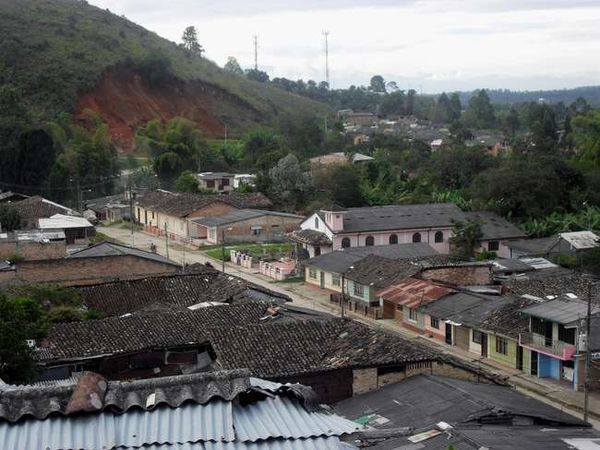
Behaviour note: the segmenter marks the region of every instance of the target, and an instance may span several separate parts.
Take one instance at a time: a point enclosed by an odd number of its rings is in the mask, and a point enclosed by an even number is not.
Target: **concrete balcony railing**
[[[546,354],[552,355],[564,360],[571,360],[576,351],[576,347],[574,345],[557,340],[549,339],[542,335],[534,333],[521,333],[519,336],[519,344],[524,347]]]

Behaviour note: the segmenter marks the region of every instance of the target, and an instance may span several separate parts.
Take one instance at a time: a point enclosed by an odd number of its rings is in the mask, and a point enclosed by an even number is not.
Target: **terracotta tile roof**
[[[37,221],[41,218],[48,218],[56,214],[75,214],[75,212],[69,208],[47,200],[40,196],[34,196],[23,200],[11,203],[9,204],[18,211],[22,220],[28,228],[37,227]]]
[[[278,377],[320,372],[345,368],[375,367],[379,365],[396,364],[434,359],[435,355],[424,347],[416,343],[388,333],[370,328],[366,325],[346,319],[334,319],[324,322],[312,321],[274,324],[270,326],[252,326],[215,329],[211,331],[211,344],[217,355],[217,362],[224,368],[242,367],[249,368],[256,377]]]
[[[143,314],[79,322],[57,324],[41,344],[43,351],[38,357],[44,361],[53,361],[96,357],[142,351],[157,348],[164,348],[207,343],[209,340],[208,329],[222,327],[229,328],[244,323],[261,323],[260,319],[267,314],[268,305],[259,301],[240,304],[180,311],[161,311],[157,313]]]
[[[421,266],[408,261],[396,260],[374,255],[369,255],[354,264],[346,273],[346,278],[361,284],[374,286],[377,290],[388,286],[393,283],[414,275],[419,272],[422,268]]]
[[[306,229],[308,230],[297,230],[290,233],[286,236],[292,241],[302,243],[319,246],[332,246],[332,241],[323,232],[312,230]]]
[[[531,299],[519,297],[513,299],[508,303],[495,310],[490,312],[480,325],[481,330],[489,331],[505,335],[517,339],[520,333],[524,333],[529,331],[529,317],[520,311],[536,302]]]
[[[377,297],[381,297],[385,300],[398,305],[402,305],[413,309],[435,301],[453,292],[453,290],[436,284],[429,280],[422,280],[410,277],[398,283],[396,283],[376,293]]]
[[[185,217],[194,212],[216,202],[222,202],[239,209],[257,208],[258,209],[272,207],[271,201],[262,193],[238,193],[234,192],[229,194],[203,194],[175,193],[164,191],[153,191],[144,193],[142,198],[138,199],[137,204],[147,209],[152,210],[179,217]]]
[[[205,302],[223,302],[228,303],[249,300],[259,300],[280,303],[289,301],[289,297],[275,292],[233,276],[206,267],[199,273],[170,275],[132,280],[125,280],[88,286],[84,286],[77,288],[81,294],[83,302],[87,307],[100,310],[107,316],[117,316],[129,313],[134,313],[160,304],[165,309],[180,309]]]

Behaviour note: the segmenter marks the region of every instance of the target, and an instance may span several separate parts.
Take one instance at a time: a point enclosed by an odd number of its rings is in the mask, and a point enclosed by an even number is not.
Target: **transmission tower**
[[[254,35],[253,37],[254,45],[254,69],[257,70],[258,70],[258,35]]]
[[[329,63],[329,58],[328,39],[329,31],[323,31],[322,33],[324,37],[325,43],[325,67],[326,81],[329,87],[331,87],[330,84]]]

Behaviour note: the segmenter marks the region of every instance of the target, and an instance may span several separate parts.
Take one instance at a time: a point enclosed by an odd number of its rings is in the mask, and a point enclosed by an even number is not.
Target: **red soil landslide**
[[[121,152],[132,152],[135,148],[134,134],[138,127],[153,119],[164,121],[177,117],[184,117],[195,122],[208,138],[223,135],[224,125],[216,116],[215,112],[221,110],[222,103],[235,103],[235,98],[220,88],[198,81],[188,82],[173,80],[166,84],[152,88],[145,83],[140,76],[132,71],[121,71],[107,74],[93,90],[82,95],[79,100],[75,114],[75,118],[82,123],[86,121],[85,109],[97,112],[108,125],[113,141]]]

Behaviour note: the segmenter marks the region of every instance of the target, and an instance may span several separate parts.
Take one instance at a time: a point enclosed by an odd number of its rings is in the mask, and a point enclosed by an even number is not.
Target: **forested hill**
[[[513,91],[505,89],[486,90],[493,104],[509,104],[543,100],[548,103],[555,104],[561,102],[567,105],[573,103],[580,97],[585,99],[589,103],[594,106],[600,106],[600,86],[588,86],[569,89],[548,90],[528,91]],[[473,92],[459,92],[460,97],[462,104],[467,104]]]
[[[86,108],[98,111],[112,132],[127,138],[133,128],[152,119],[166,120],[178,115],[189,117],[210,135],[220,135],[226,124],[230,132],[243,131],[257,124],[269,124],[282,114],[304,114],[325,113],[327,107],[315,101],[224,71],[208,59],[187,52],[179,46],[124,18],[78,0],[0,0],[0,85],[11,84],[19,90],[29,110],[42,119],[55,117],[62,112],[80,114]]]

